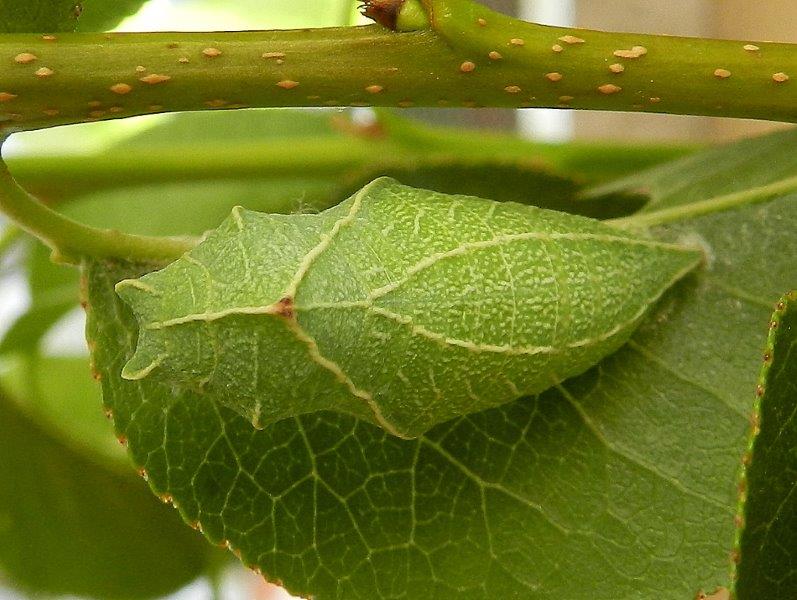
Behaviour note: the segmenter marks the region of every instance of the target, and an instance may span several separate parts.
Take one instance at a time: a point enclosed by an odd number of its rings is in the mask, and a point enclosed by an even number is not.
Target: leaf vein
[[[482,490],[489,489],[497,491],[533,510],[541,515],[548,524],[565,536],[570,535],[571,531],[564,526],[558,523],[549,515],[544,510],[542,506],[517,493],[498,483],[486,481],[440,445],[427,437],[423,437],[419,440],[424,443],[439,454],[471,480]]]
[[[707,386],[688,377],[677,369],[667,363],[648,349],[634,340],[630,340],[627,345],[632,350],[643,356],[645,358],[652,361],[683,382],[696,388],[706,393],[720,401],[724,405],[736,414],[746,419],[749,417],[743,411],[734,405],[731,401]]]
[[[773,302],[765,300],[747,292],[735,286],[729,284],[709,275],[704,275],[704,279],[706,283],[740,300],[754,305],[763,307],[771,311],[773,308]]]
[[[648,463],[627,449],[609,440],[602,430],[596,425],[582,405],[562,384],[555,385],[562,395],[571,405],[588,429],[592,432],[595,437],[607,450],[637,466],[673,487],[683,494],[695,498],[732,514],[734,509],[720,500],[691,489],[673,477],[661,471],[653,465]]]
[[[636,239],[617,235],[581,233],[522,232],[524,233],[498,235],[490,239],[463,243],[447,251],[434,253],[422,259],[408,268],[403,278],[372,291],[369,299],[376,299],[396,290],[418,274],[442,261],[485,249],[499,247],[513,242],[535,240],[546,242],[569,241],[596,241],[608,243],[616,243],[685,252],[693,252],[693,250],[683,246],[652,240]]]

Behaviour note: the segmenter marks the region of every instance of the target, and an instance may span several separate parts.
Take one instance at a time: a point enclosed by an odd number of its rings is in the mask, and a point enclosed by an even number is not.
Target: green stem
[[[627,228],[643,229],[711,214],[766,201],[775,197],[797,191],[797,175],[766,185],[708,199],[702,201],[647,213],[641,213],[619,219],[607,220],[606,223],[620,227]]]
[[[52,249],[56,260],[77,264],[86,256],[98,258],[119,258],[150,262],[173,260],[191,248],[195,243],[185,239],[148,237],[125,234],[116,231],[87,227],[63,216],[42,204],[19,186],[9,172],[4,162],[0,159],[0,209],[23,229],[37,237]]]
[[[399,33],[377,26],[290,31],[199,33],[62,34],[55,40],[29,34],[0,34],[0,105],[7,128],[31,128],[156,112],[217,108],[254,107],[373,105],[384,106],[553,107],[714,115],[797,121],[797,51],[794,45],[760,42],[724,41],[566,29],[525,23],[494,12],[470,0],[424,0],[430,27]],[[408,19],[405,24],[423,25],[424,20]],[[418,0],[408,3],[417,11]]]
[[[718,40],[594,31],[533,25],[493,12],[471,0],[422,0],[430,16],[433,28],[463,57],[469,57],[477,67],[470,75],[481,75],[483,71],[504,71],[505,94],[517,95],[533,107],[541,104],[578,108],[744,117],[797,122],[797,81],[790,81],[783,76],[797,78],[797,46],[790,44]],[[501,58],[489,59],[491,52],[497,52]],[[484,75],[483,85],[491,84]]]
[[[308,173],[336,177],[357,169],[389,170],[414,165],[454,164],[488,167],[492,165],[527,164],[566,176],[575,176],[593,182],[617,177],[685,154],[687,149],[682,147],[642,146],[624,146],[608,144],[576,143],[566,147],[528,142],[506,135],[476,134],[412,126],[413,132],[402,121],[400,139],[395,139],[390,131],[383,137],[342,136],[334,138],[319,136],[281,141],[259,141],[229,146],[224,144],[207,147],[185,144],[144,148],[109,149],[100,154],[87,156],[57,155],[19,157],[9,161],[11,172],[28,190],[49,203],[102,189],[181,181],[300,177]]]

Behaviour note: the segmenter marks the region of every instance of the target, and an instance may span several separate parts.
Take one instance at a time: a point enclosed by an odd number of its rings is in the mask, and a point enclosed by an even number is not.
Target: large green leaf
[[[746,462],[751,461],[746,469],[740,525],[743,529],[737,552],[738,565],[735,592],[739,600],[791,597],[797,589],[797,292],[791,292],[780,301],[770,324],[770,334],[764,354],[764,366],[758,390],[759,399],[754,418],[754,442]]]
[[[105,468],[30,418],[0,392],[0,462],[3,466],[3,477],[0,486],[0,569],[5,580],[38,597],[55,594],[69,594],[108,599],[157,597],[178,588],[201,574],[207,567],[212,550],[151,495],[143,482],[132,473],[122,473]]]
[[[13,173],[33,192],[49,200],[68,204],[58,208],[69,216],[87,224],[149,235],[197,234],[218,224],[235,204],[254,210],[283,213],[317,211],[333,206],[370,181],[385,174],[407,184],[453,194],[471,194],[502,201],[533,202],[541,206],[602,219],[628,214],[639,205],[638,199],[617,195],[600,202],[575,201],[580,181],[592,181],[621,174],[684,153],[678,148],[558,147],[525,142],[510,136],[483,136],[424,126],[381,112],[378,126],[360,127],[337,112],[278,109],[208,113],[183,113],[160,119],[156,125],[93,156],[8,159]],[[71,270],[50,263],[45,248],[32,248],[28,262],[32,304],[0,344],[0,354],[35,348],[44,333],[75,304],[76,277]],[[316,170],[308,166],[305,153],[299,154],[298,171],[286,173],[284,164],[275,169],[273,157],[296,154],[298,146],[317,156],[337,156],[333,171],[321,160]],[[46,132],[26,132],[28,146],[45,146],[56,152]],[[205,159],[197,151],[197,147],[210,148]],[[148,173],[142,182],[141,169]]]
[[[138,350],[122,372],[126,379],[152,378],[199,390],[244,415],[259,429],[284,418],[320,410],[337,410],[364,418],[401,437],[416,437],[436,424],[545,390],[565,378],[580,374],[625,343],[644,315],[666,290],[703,260],[699,250],[655,242],[589,219],[527,206],[417,190],[382,177],[339,205],[316,215],[271,215],[238,209],[200,245],[162,271],[118,284],[117,291],[139,318]]]
[[[283,580],[291,591],[320,598],[499,598],[584,599],[689,598],[700,590],[728,586],[728,558],[734,533],[735,475],[745,444],[760,352],[762,323],[767,322],[772,301],[797,281],[797,237],[797,195],[791,194],[756,205],[694,219],[657,231],[663,239],[700,241],[710,253],[709,265],[671,290],[624,348],[583,376],[552,391],[440,425],[416,441],[402,441],[353,418],[327,412],[283,421],[259,432],[249,422],[200,393],[180,392],[154,381],[123,381],[120,372],[135,350],[137,322],[112,289],[117,282],[150,271],[152,267],[97,262],[89,267],[90,337],[96,344],[95,359],[103,373],[104,399],[114,411],[118,431],[129,438],[133,458],[148,470],[155,491],[170,494],[186,520],[200,523],[212,542],[228,541],[245,563]],[[784,140],[781,154],[797,152],[794,140]]]
[[[73,0],[0,0],[0,33],[34,33],[38,32],[47,33],[59,31],[70,31],[74,29],[81,11],[79,7],[80,3]]]

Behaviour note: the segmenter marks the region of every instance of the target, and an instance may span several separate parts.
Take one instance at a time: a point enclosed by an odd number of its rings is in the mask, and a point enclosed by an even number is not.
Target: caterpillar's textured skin
[[[316,215],[270,215],[238,210],[196,249],[161,271],[118,284],[118,292],[133,309],[141,326],[138,349],[122,374],[129,379],[157,377],[204,392],[249,417],[257,427],[294,415],[325,409],[341,410],[376,423],[397,436],[413,438],[440,422],[540,392],[565,378],[581,373],[624,343],[647,311],[673,282],[699,264],[700,252],[641,238],[597,221],[516,204],[416,190],[382,178],[337,207]]]

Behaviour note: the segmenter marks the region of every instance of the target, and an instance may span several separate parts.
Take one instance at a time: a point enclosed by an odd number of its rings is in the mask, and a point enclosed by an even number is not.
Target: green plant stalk
[[[673,146],[627,146],[589,143],[571,144],[564,148],[554,145],[532,143],[505,136],[455,134],[444,135],[424,146],[389,139],[313,138],[274,142],[267,141],[214,148],[199,148],[186,144],[148,149],[141,148],[109,151],[94,155],[52,155],[9,158],[9,169],[28,191],[50,203],[98,190],[151,183],[204,180],[243,179],[304,175],[310,173],[334,176],[360,168],[384,169],[405,168],[416,165],[454,164],[479,166],[525,164],[564,175],[576,176],[589,182],[601,181],[684,155],[689,148]]]
[[[159,112],[247,107],[328,106],[445,106],[552,107],[710,115],[797,121],[797,47],[789,44],[712,40],[592,31],[535,25],[500,15],[471,0],[426,0],[423,5],[431,25],[418,21],[418,31],[395,32],[380,26],[307,30],[219,33],[63,34],[52,36],[13,34],[0,36],[0,117],[9,129],[38,127]],[[613,72],[610,65],[621,65],[623,72]]]
[[[42,204],[18,186],[8,170],[4,162],[0,161],[0,209],[20,227],[38,238],[52,249],[54,261],[77,264],[86,256],[98,258],[124,258],[155,262],[173,259],[193,247],[194,242],[184,239],[130,235],[115,231],[87,227],[63,216]]]
[[[494,12],[470,0],[422,0],[434,28],[461,56],[472,55],[471,60],[486,71],[506,69],[519,78],[509,84],[521,88],[511,93],[551,105],[581,108],[745,117],[791,121],[797,120],[797,81],[778,80],[797,75],[797,46],[791,44],[761,43],[605,32],[533,25]],[[489,52],[498,52],[502,58],[495,60],[489,58]],[[481,75],[478,67],[471,75]]]

